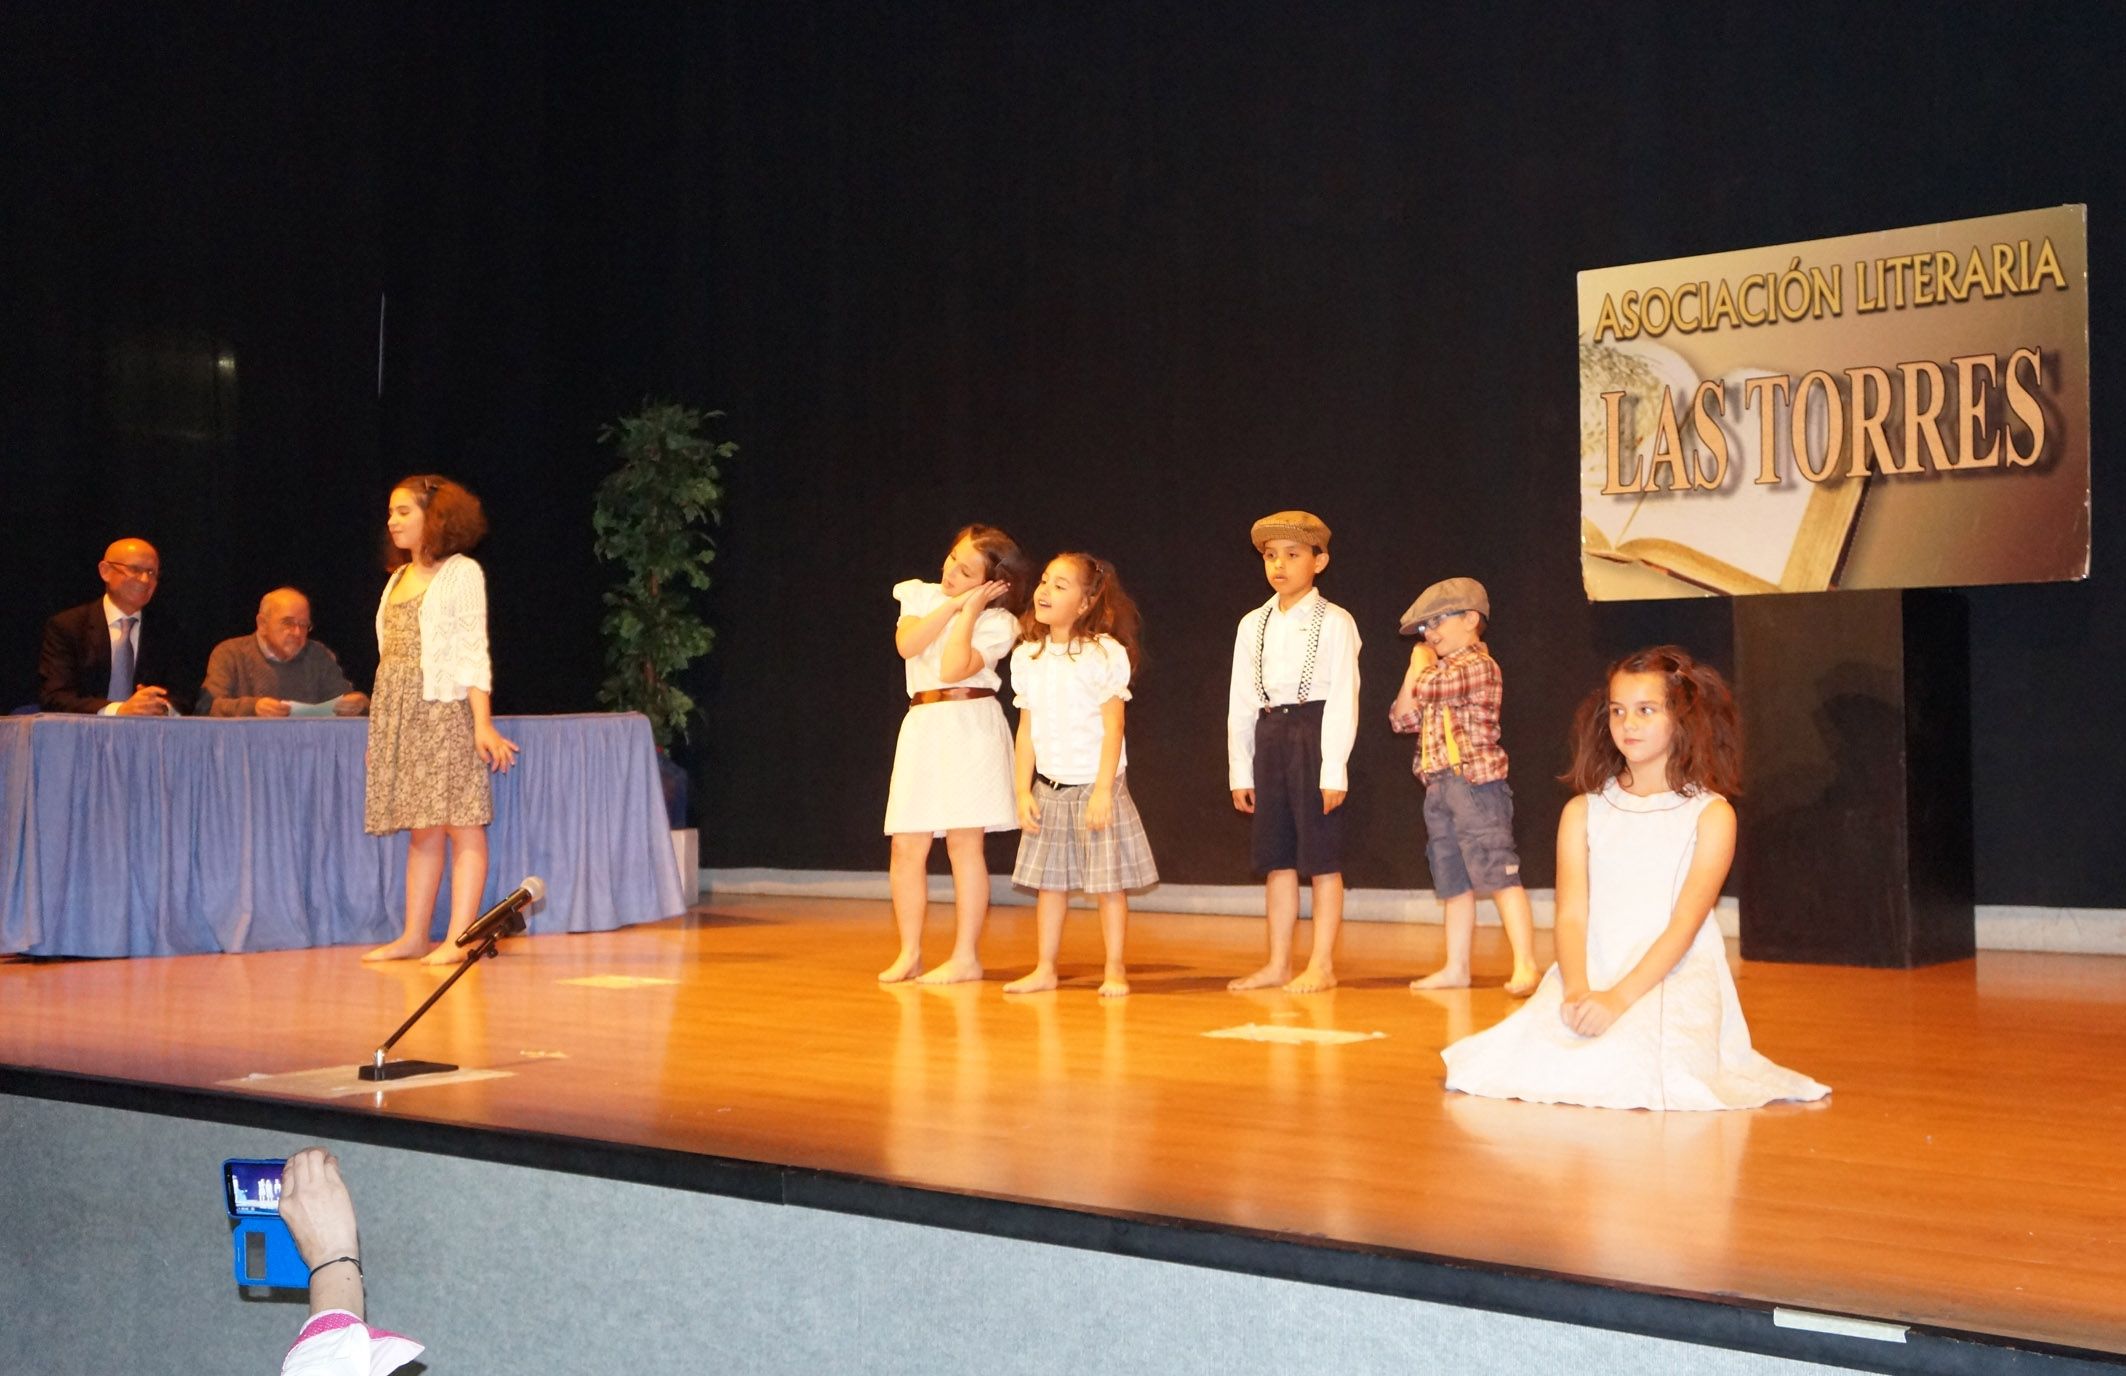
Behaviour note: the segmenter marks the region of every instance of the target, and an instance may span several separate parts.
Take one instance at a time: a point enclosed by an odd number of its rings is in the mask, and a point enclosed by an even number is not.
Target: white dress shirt
[[[1259,636],[1262,640],[1262,684],[1271,705],[1296,704],[1316,605],[1322,608],[1322,625],[1307,701],[1323,701],[1320,788],[1348,792],[1348,757],[1355,741],[1360,686],[1359,667],[1360,635],[1348,611],[1324,599],[1314,587],[1288,610],[1279,611],[1276,595],[1241,619],[1235,637],[1228,716],[1229,788],[1235,790],[1254,788],[1254,730],[1264,702],[1256,686],[1255,651]],[[1261,621],[1266,614],[1270,620],[1265,633]]]
[[[1031,712],[1036,772],[1060,784],[1096,783],[1104,739],[1103,704],[1110,699],[1129,700],[1130,660],[1121,643],[1103,635],[1064,646],[1047,641],[1021,642],[1013,652],[1010,670],[1016,708]],[[1118,778],[1127,767],[1126,740],[1117,767]]]
[[[135,667],[135,688],[139,686],[137,680],[142,620],[141,613],[128,613],[119,608],[107,594],[102,600],[106,618],[112,655],[112,664],[116,663],[117,650],[125,633],[122,620],[129,615],[134,618],[130,638]],[[98,715],[117,715],[121,702],[112,701],[99,711]]]

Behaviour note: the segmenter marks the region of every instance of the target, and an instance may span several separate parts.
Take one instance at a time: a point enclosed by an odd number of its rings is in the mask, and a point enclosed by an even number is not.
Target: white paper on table
[[[337,704],[343,699],[337,698],[317,703],[306,703],[294,702],[288,703],[290,718],[307,718],[332,717],[336,715]]]

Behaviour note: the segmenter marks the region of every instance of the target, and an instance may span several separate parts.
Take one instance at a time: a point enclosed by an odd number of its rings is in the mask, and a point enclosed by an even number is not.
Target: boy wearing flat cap
[[[1356,736],[1360,638],[1352,616],[1320,595],[1314,580],[1328,565],[1329,528],[1317,517],[1304,511],[1282,511],[1256,522],[1250,532],[1274,595],[1241,619],[1235,638],[1228,715],[1229,784],[1235,808],[1253,817],[1251,847],[1254,868],[1265,876],[1269,955],[1263,968],[1228,984],[1235,991],[1280,986],[1290,993],[1312,993],[1335,986],[1334,951],[1343,908],[1341,806],[1348,792],[1347,761]],[[1295,979],[1292,969],[1301,873],[1312,879],[1314,936],[1308,965]]]
[[[1491,894],[1512,946],[1513,972],[1505,990],[1518,997],[1531,993],[1539,980],[1532,956],[1533,922],[1514,842],[1507,755],[1499,744],[1503,679],[1482,638],[1489,625],[1490,605],[1485,588],[1474,579],[1457,577],[1430,585],[1402,616],[1400,631],[1421,638],[1389,715],[1395,731],[1418,735],[1412,770],[1424,784],[1428,858],[1436,893],[1443,902],[1447,955],[1442,969],[1412,983],[1412,989],[1467,988],[1478,892]]]

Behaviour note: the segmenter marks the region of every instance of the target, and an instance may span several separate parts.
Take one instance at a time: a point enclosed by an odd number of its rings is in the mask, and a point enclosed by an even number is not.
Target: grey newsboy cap
[[[1488,594],[1481,583],[1472,578],[1456,577],[1437,582],[1428,587],[1404,613],[1400,623],[1400,632],[1406,635],[1415,634],[1420,625],[1438,616],[1473,610],[1489,619],[1490,613]]]

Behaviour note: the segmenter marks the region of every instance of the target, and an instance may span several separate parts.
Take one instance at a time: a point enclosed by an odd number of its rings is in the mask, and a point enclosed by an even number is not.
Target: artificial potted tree
[[[648,718],[659,753],[682,888],[692,896],[699,883],[699,833],[687,824],[685,772],[669,758],[673,741],[685,738],[695,702],[676,680],[687,666],[710,651],[715,634],[694,606],[694,595],[710,586],[709,566],[716,550],[710,529],[720,521],[724,497],[720,465],[738,452],[734,442],[712,440],[704,433],[708,422],[723,415],[670,403],[646,403],[642,409],[601,429],[598,439],[615,450],[619,465],[600,483],[593,504],[594,552],[600,560],[620,566],[620,579],[603,595],[607,674],[597,700],[614,710],[639,712]]]

